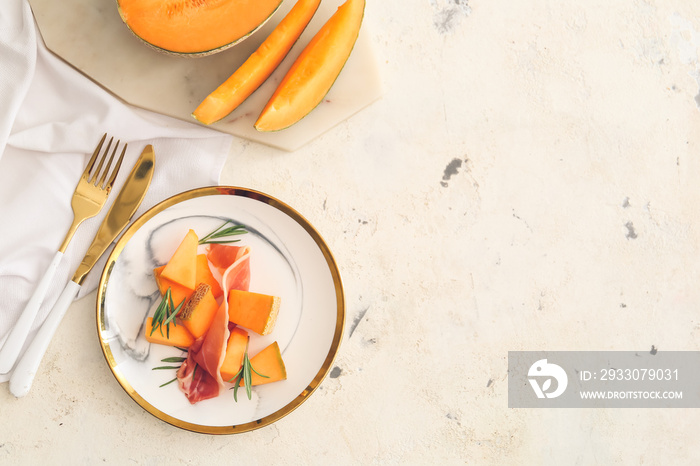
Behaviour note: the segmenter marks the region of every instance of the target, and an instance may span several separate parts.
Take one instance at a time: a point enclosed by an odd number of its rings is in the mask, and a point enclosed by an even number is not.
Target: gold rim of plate
[[[230,186],[211,186],[182,192],[163,201],[150,209],[130,225],[116,244],[108,258],[100,280],[97,292],[97,326],[98,338],[105,358],[113,374],[121,386],[134,401],[157,418],[172,425],[190,431],[208,434],[231,434],[247,432],[269,425],[281,419],[301,405],[316,389],[325,378],[329,372],[341,343],[345,317],[345,303],[342,281],[337,264],[329,248],[317,230],[299,213],[288,205],[264,193],[246,188]],[[152,405],[137,393],[119,370],[113,357],[110,345],[101,337],[104,329],[104,303],[106,288],[113,266],[131,237],[149,220],[159,213],[172,206],[190,199],[213,195],[229,195],[246,197],[259,201],[277,209],[287,215],[299,224],[309,234],[321,251],[329,268],[335,288],[337,309],[336,324],[330,349],[321,367],[305,389],[286,405],[268,416],[244,424],[225,426],[209,426],[182,421],[161,411]]]

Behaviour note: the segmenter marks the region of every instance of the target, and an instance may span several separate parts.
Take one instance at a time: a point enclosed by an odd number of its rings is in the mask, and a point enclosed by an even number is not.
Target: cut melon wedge
[[[281,0],[117,0],[120,16],[131,32],[147,44],[161,51],[188,56],[203,56],[221,51],[243,40],[263,25],[281,5]]]
[[[249,340],[249,336],[247,332],[241,328],[235,327],[231,332],[227,345],[224,361],[220,369],[220,373],[223,380],[230,383],[236,376],[242,366],[243,360]]]
[[[148,317],[145,327],[145,338],[148,342],[153,343],[170,346],[174,346],[182,348],[188,348],[194,342],[194,338],[183,325],[179,325],[169,324],[167,329],[162,326],[153,330],[153,317]]]
[[[196,340],[205,334],[209,329],[215,316],[216,312],[219,308],[219,304],[213,296],[210,285],[202,283],[195,290],[193,294],[181,310],[178,316],[181,320],[183,324]]]
[[[364,15],[365,0],[347,0],[325,24],[311,40],[295,61],[268,102],[254,125],[257,130],[265,132],[282,130],[296,123],[309,113],[321,102],[333,85],[350,55],[357,39]]]
[[[279,297],[241,290],[231,289],[228,295],[228,303],[229,321],[253,331],[261,335],[267,335],[273,331],[279,311],[281,300]]]
[[[256,371],[252,371],[251,385],[255,386],[287,379],[286,369],[281,354],[278,343],[276,341],[255,355],[250,361],[251,365]],[[262,377],[255,372],[262,374],[267,377]]]
[[[253,369],[251,376],[251,386],[257,386],[282,380],[286,380],[287,376],[286,369],[277,341],[275,341],[250,359],[250,363]],[[241,380],[238,386],[244,386],[243,381]]]
[[[162,297],[165,295],[169,288],[171,291],[171,297],[176,308],[182,301],[183,301],[189,298],[194,290],[183,286],[177,283],[162,277],[161,273],[165,266],[161,266],[153,270],[158,288]]]
[[[195,119],[207,125],[216,122],[232,112],[252,94],[272,73],[279,65],[302,33],[317,10],[321,0],[298,0],[294,6],[253,54],[222,84],[202,101],[192,114]]]
[[[195,232],[190,229],[180,244],[171,258],[161,272],[161,277],[181,285],[186,288],[194,289],[196,285],[196,274],[198,239]]]
[[[176,306],[191,296],[194,290],[181,285],[162,276],[162,272],[166,265],[154,268],[154,274],[159,291],[163,297],[169,288],[170,289],[173,302]],[[196,258],[195,284],[205,283],[210,286],[214,298],[219,298],[224,294],[219,283],[211,271],[206,254],[199,254]]]
[[[211,288],[214,298],[218,298],[223,295],[223,291],[218,281],[214,276],[209,266],[209,262],[206,254],[198,254],[196,260],[196,275],[195,280],[197,284],[204,283],[208,284]]]

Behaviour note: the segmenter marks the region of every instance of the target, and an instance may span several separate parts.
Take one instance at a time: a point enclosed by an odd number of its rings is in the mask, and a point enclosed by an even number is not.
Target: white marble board
[[[190,114],[205,97],[235,71],[269,34],[294,4],[294,0],[285,0],[273,17],[259,30],[243,42],[225,51],[207,57],[193,58],[173,56],[153,50],[132,34],[120,18],[115,0],[29,0],[43,38],[50,50],[101,85],[130,104],[180,119],[197,123]],[[324,102],[300,122],[287,129],[273,133],[260,133],[252,127],[254,122],[279,82],[303,48],[343,1],[337,0],[324,0],[310,23],[285,60],[265,83],[238,108],[226,118],[211,126],[223,132],[289,151],[297,149],[378,99],[382,93],[376,57],[366,25],[362,29],[351,56]]]

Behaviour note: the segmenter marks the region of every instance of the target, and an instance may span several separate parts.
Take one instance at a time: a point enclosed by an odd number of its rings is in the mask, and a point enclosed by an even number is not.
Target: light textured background
[[[215,464],[242,461],[253,464],[693,464],[700,462],[698,436],[699,410],[515,410],[507,408],[507,351],[512,350],[699,350],[700,142],[700,61],[700,3],[689,0],[536,1],[474,0],[369,1],[364,25],[372,30],[385,86],[384,98],[292,154],[244,141],[235,142],[221,182],[262,190],[292,205],[316,226],[332,248],[346,283],[348,324],[332,375],[306,403],[276,424],[244,435],[215,437],[179,431],[147,414],[123,392],[107,368],[95,337],[94,294],[74,304],[56,335],[30,395],[16,401],[3,386],[0,397],[0,464],[30,464],[51,458],[52,464]]]

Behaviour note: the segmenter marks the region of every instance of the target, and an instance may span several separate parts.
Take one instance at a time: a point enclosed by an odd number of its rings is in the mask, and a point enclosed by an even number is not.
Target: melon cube
[[[148,342],[157,344],[187,348],[194,342],[194,338],[186,328],[182,325],[169,324],[168,329],[164,327],[153,329],[153,317],[148,317],[145,328],[145,337]]]
[[[196,279],[198,238],[195,232],[190,229],[183,239],[173,255],[164,268],[161,273],[162,277],[190,289],[194,289],[197,284]]]
[[[254,370],[251,373],[251,386],[256,386],[287,379],[286,368],[277,341],[275,341],[250,359],[250,364]],[[240,379],[239,386],[244,386],[243,380]]]
[[[224,361],[220,369],[221,376],[224,381],[231,382],[233,378],[237,375],[242,366],[244,355],[248,345],[249,337],[248,333],[243,329],[239,327],[235,327],[231,332],[227,345]]]
[[[185,300],[188,299],[194,290],[183,286],[166,278],[162,277],[162,271],[166,266],[161,266],[154,269],[154,274],[158,288],[162,297],[165,295],[168,289],[170,289],[174,306],[176,307]]]
[[[190,298],[181,310],[178,316],[181,320],[183,324],[190,332],[196,340],[206,333],[211,325],[219,306],[211,291],[211,287],[205,283],[199,284]]]
[[[230,290],[228,296],[229,316],[229,320],[234,323],[249,329],[261,335],[266,335],[272,332],[278,315],[281,301],[279,297],[264,294],[241,290]]]

